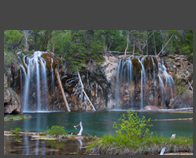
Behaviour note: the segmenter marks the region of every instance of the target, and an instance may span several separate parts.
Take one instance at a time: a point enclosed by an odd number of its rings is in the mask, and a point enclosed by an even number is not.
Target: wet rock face
[[[11,88],[8,88],[8,79],[6,75],[4,73],[4,113],[18,113],[18,114],[22,113],[21,107],[21,103],[19,95]]]
[[[116,104],[115,100],[116,80],[116,68],[118,61],[125,56],[104,56],[105,60],[102,64],[98,66],[94,64],[88,65],[84,65],[83,69],[79,71],[84,85],[84,89],[96,110],[101,110],[110,109],[114,108]],[[4,78],[4,105],[6,113],[10,113],[14,111],[20,113],[21,111],[21,105],[19,96],[17,94],[21,95],[20,74],[20,70],[17,66],[16,70],[12,64],[6,73],[10,76],[7,80],[5,75]],[[186,58],[186,56],[180,55],[169,55],[164,57],[165,63],[167,70],[168,74],[172,76],[175,83],[175,87],[183,87],[182,82],[186,85],[192,80],[193,72],[193,66]],[[74,95],[75,91],[75,86],[78,82],[78,80],[72,81],[68,87],[67,82],[72,80],[72,78],[77,78],[77,73],[72,72],[65,68],[65,64],[62,62],[58,62],[63,64],[58,66],[59,72],[67,100],[70,107],[71,111],[83,111],[88,107],[88,110],[92,110],[86,105],[89,105],[88,101],[85,101],[84,95],[80,94]],[[48,103],[47,110],[66,110],[66,109],[53,69],[53,80],[54,84],[52,84],[52,71],[51,67],[57,64],[54,60],[52,64],[51,58],[54,54],[46,54],[42,57],[46,60],[47,70],[48,96]],[[141,93],[141,64],[136,60],[132,60],[135,67],[133,70],[134,78],[134,84],[130,85],[119,85],[120,91],[124,93],[119,95],[123,95],[122,102],[124,102],[126,106],[123,108],[130,108],[130,104],[136,106],[140,105]],[[155,85],[153,80],[153,76],[148,72],[152,71],[149,69],[146,73],[146,77],[148,78],[145,89],[143,94],[144,106],[147,105],[163,106],[162,104],[163,102],[167,103],[169,108],[175,108],[175,106],[169,106],[171,100],[163,100],[160,96],[161,92],[159,88],[157,88],[158,82],[158,76],[155,76],[157,83]],[[31,82],[31,88],[29,92],[31,94],[30,103],[33,107],[33,102],[37,99],[36,88],[37,86]],[[133,95],[134,101],[132,104],[130,101],[130,95],[128,95],[130,90],[133,91]],[[146,60],[144,64],[145,67],[152,66],[151,60]],[[189,89],[187,92],[188,96],[193,96],[193,92]],[[24,74],[23,76],[22,85],[22,89],[24,89]],[[45,94],[44,87],[41,91],[42,96]],[[174,91],[174,98],[176,95],[176,88]],[[42,97],[42,102],[47,102]],[[154,60],[156,67],[157,65],[156,60]],[[124,90],[124,86],[129,87]],[[185,96],[184,101],[188,100]],[[40,81],[41,85],[43,82],[41,79]],[[12,89],[8,88],[10,85]],[[36,77],[33,78],[36,80]],[[16,92],[15,94],[13,90]]]
[[[164,57],[168,70],[168,71],[172,76],[174,80],[175,84],[175,91],[177,96],[182,90],[183,92],[183,94],[178,97],[175,101],[174,104],[172,104],[173,100],[170,100],[169,108],[177,108],[188,107],[193,106],[193,89],[190,88],[184,91],[183,90],[193,79],[193,65],[192,63],[188,61],[187,57],[184,55],[169,55]]]
[[[8,114],[12,113],[21,114],[22,112],[21,107],[21,103],[19,95],[14,92],[12,88],[4,88],[4,113],[8,113]]]
[[[4,88],[8,88],[8,83],[7,78],[4,73]]]
[[[189,62],[186,56],[184,55],[168,55],[165,59],[168,69],[171,73],[171,75],[172,75],[174,79],[183,80],[181,81],[187,82],[191,80],[192,80],[193,76],[193,64]]]
[[[85,67],[79,72],[81,77],[82,82],[84,86],[84,89],[87,95],[94,106],[96,110],[103,110],[107,108],[108,106],[108,99],[110,87],[110,83],[107,79],[102,66],[96,67],[92,66],[90,70],[86,67]],[[62,78],[62,85],[64,85],[64,88],[69,106],[72,112],[73,111],[84,111],[86,110],[91,111],[92,109],[87,99],[84,94],[85,93],[76,93],[78,89],[79,91],[80,86],[77,74],[71,73],[67,73],[65,77]]]

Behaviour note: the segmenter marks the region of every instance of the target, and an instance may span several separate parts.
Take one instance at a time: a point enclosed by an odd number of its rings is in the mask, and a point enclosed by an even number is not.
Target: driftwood
[[[193,81],[193,79],[191,83],[189,81],[188,83],[189,85],[188,90],[190,86],[191,90],[192,89],[193,92],[193,86],[192,88]]]
[[[84,93],[88,101],[92,107],[95,112],[96,110],[93,105],[88,96],[84,90],[84,86],[81,79],[79,71],[77,71],[79,80],[79,82],[81,86],[82,93]]]
[[[66,99],[66,98],[62,85],[59,75],[58,70],[56,67],[55,70],[56,77],[58,81],[59,85],[63,98],[65,104],[68,112],[70,112],[70,107],[69,109],[68,103]]]
[[[79,121],[81,122],[77,125],[73,127],[75,128],[76,130],[78,126],[80,126],[80,130],[78,134],[77,135],[81,136],[83,131],[82,121]]]

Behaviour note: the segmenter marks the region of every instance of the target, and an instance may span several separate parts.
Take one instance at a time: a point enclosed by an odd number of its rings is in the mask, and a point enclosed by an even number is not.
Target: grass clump
[[[47,135],[56,135],[54,136],[63,135],[67,135],[67,132],[66,134],[65,130],[63,126],[52,126],[52,127],[47,129],[44,133]]]
[[[150,135],[147,127],[152,126],[150,123],[150,119],[146,120],[144,116],[141,120],[135,112],[128,111],[127,116],[124,114],[120,117],[119,122],[121,123],[114,123],[113,128],[117,128],[116,135],[106,135],[104,136],[100,139],[98,139],[90,144],[87,148],[87,152],[93,154],[119,155],[123,155],[154,154],[159,154],[162,148],[166,146],[166,151],[164,152],[193,152],[193,138],[192,136],[188,137],[177,137],[173,139],[164,137],[159,137],[156,135]]]

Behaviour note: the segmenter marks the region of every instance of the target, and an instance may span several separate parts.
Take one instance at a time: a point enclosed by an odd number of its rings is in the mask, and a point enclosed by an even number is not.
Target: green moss
[[[141,73],[141,67],[142,69],[140,62],[139,64],[139,60],[135,58],[132,59],[133,71],[134,75],[136,75],[140,73]]]

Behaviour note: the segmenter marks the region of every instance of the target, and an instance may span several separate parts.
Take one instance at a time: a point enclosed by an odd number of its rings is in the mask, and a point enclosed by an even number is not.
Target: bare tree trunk
[[[158,56],[159,56],[167,45],[172,38],[174,36],[172,35],[165,45],[159,53]]]
[[[135,47],[135,32],[134,35],[134,40],[133,51],[133,55],[134,57]]]
[[[56,67],[55,70],[56,77],[58,81],[59,85],[63,98],[65,104],[68,112],[70,112],[70,109],[67,101],[66,98],[62,85],[59,75],[58,70]]]
[[[147,36],[146,34],[147,40],[146,39],[147,51],[147,56],[148,54],[148,38],[149,40],[148,35],[148,29],[147,31]]]
[[[146,39],[146,45],[148,43],[148,39],[153,35],[156,30],[154,30],[152,34]],[[142,48],[142,51],[146,46],[145,44]]]
[[[184,87],[184,89],[175,97],[174,101],[172,102],[172,106],[175,102],[178,97],[186,88],[189,89],[193,83],[193,79],[191,83],[188,82],[188,85]],[[187,87],[188,87],[188,88]]]
[[[155,50],[155,55],[157,55],[156,50],[156,42],[155,37],[153,32],[154,45],[155,49],[154,52]]]
[[[80,82],[82,91],[85,95],[87,99],[92,107],[95,112],[96,110],[93,105],[89,98],[84,90],[84,86],[81,79],[79,71],[77,70],[79,81]]]
[[[29,48],[28,41],[28,37],[31,31],[29,30],[23,30],[25,41],[25,48],[28,52]]]
[[[129,31],[128,29],[127,36],[127,45],[125,50],[125,54],[124,54],[126,58],[126,53],[128,49],[129,37]]]

